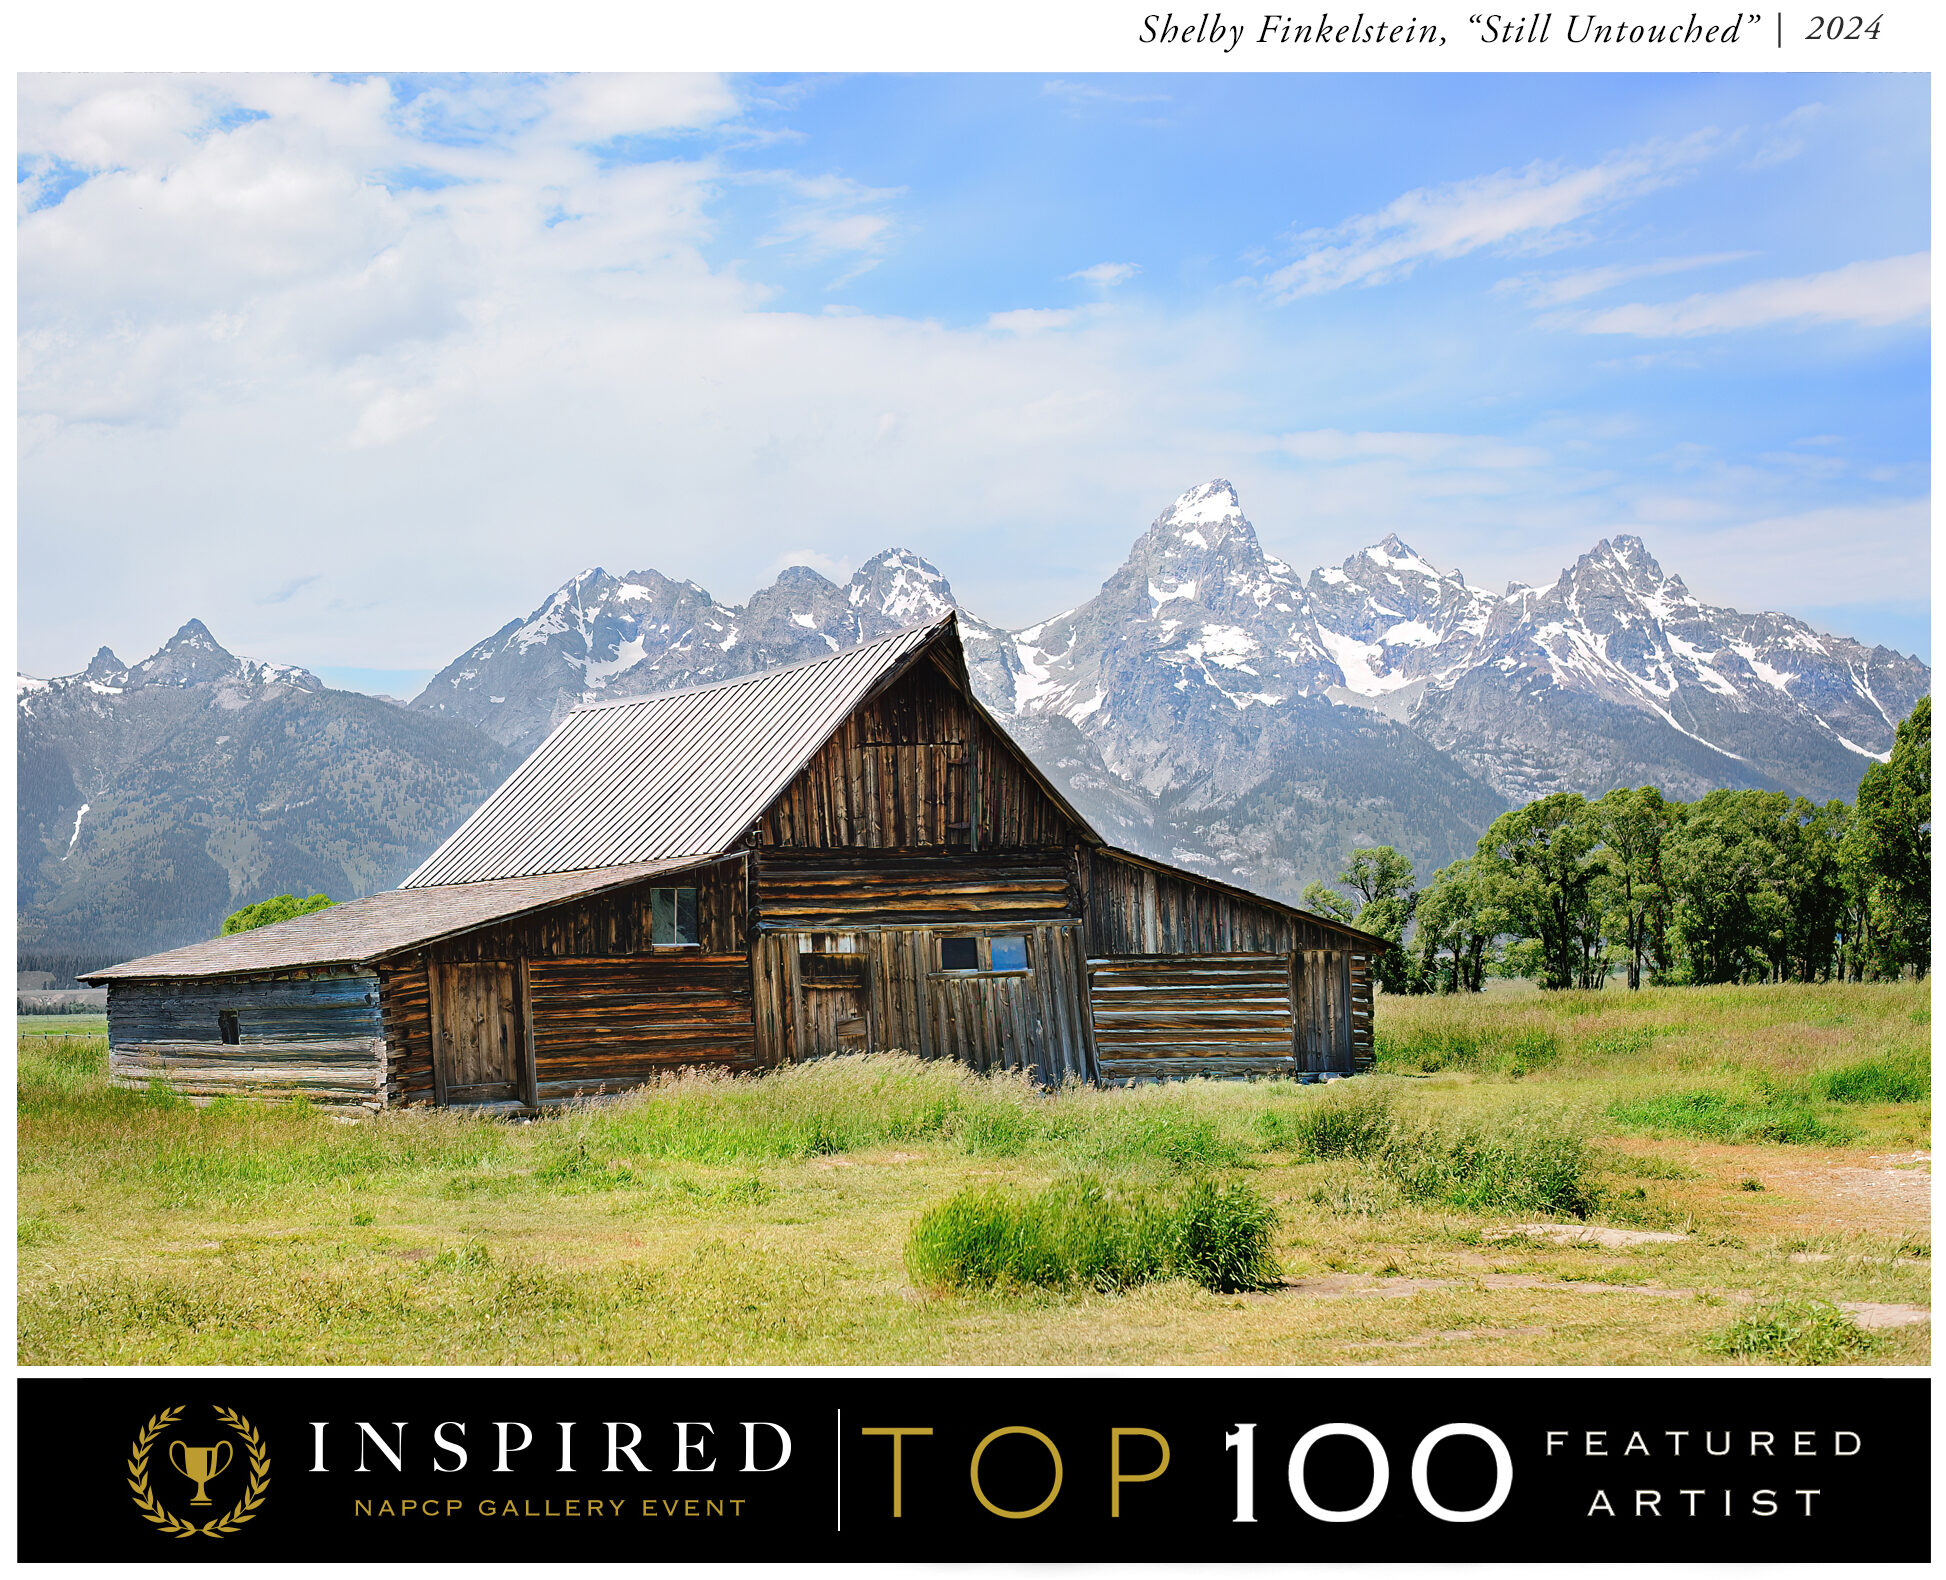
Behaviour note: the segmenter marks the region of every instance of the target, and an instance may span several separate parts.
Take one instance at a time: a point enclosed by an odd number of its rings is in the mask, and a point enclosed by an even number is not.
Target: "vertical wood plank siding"
[[[978,730],[972,710],[939,667],[928,659],[857,709],[764,814],[758,833],[766,847],[904,849],[949,847],[1061,849],[1071,837],[1069,821],[1023,767],[1014,749],[991,730]]]
[[[140,1086],[161,1078],[180,1094],[200,1101],[223,1095],[281,1097],[300,1094],[325,1105],[379,1106],[384,1082],[384,1052],[379,1008],[380,980],[370,972],[322,970],[283,978],[226,978],[112,982],[109,995],[110,1078],[118,1086]],[[226,1045],[220,1037],[219,1011],[236,1012],[240,1042]]]

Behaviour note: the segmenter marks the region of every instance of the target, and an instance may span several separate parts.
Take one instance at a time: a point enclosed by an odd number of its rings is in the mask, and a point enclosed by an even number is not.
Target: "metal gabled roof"
[[[333,965],[360,965],[463,932],[654,877],[689,873],[705,863],[689,860],[638,863],[596,871],[513,878],[419,890],[385,891],[276,923],[82,974],[82,979],[95,982],[248,975]]]
[[[823,658],[691,688],[589,705],[572,713],[401,887],[411,889],[722,853],[731,848],[864,700],[929,645],[955,628],[951,615]]]

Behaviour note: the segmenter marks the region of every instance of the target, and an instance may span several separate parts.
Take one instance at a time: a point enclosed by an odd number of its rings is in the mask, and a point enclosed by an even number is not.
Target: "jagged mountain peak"
[[[221,646],[201,620],[191,618],[156,652],[134,666],[130,672],[130,681],[137,685],[166,685],[187,686],[212,683],[236,676],[242,667],[237,657]]]
[[[1186,491],[1158,516],[1135,546],[1131,559],[1196,559],[1212,554],[1242,564],[1261,565],[1264,557],[1254,529],[1243,512],[1236,489],[1228,480],[1218,478]]]
[[[108,646],[102,645],[78,678],[105,683],[126,679],[128,668]]]
[[[1462,581],[1457,572],[1444,572],[1422,557],[1394,532],[1388,532],[1379,543],[1368,546],[1346,563],[1344,568],[1349,571],[1354,563],[1361,558],[1390,571],[1418,576],[1431,581]]]
[[[1237,489],[1227,479],[1216,478],[1185,491],[1158,519],[1158,525],[1167,525],[1182,530],[1192,530],[1207,526],[1221,526],[1232,520],[1244,521]]]
[[[801,565],[789,565],[778,574],[770,590],[787,590],[795,588],[812,588],[821,592],[837,590],[836,584],[812,567]]]
[[[847,597],[853,607],[874,609],[901,627],[937,619],[956,604],[949,582],[937,568],[912,550],[893,546],[870,558],[852,577]]]

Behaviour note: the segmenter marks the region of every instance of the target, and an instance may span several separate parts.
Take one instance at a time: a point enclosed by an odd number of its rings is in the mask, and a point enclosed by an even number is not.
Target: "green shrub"
[[[1256,1132],[1266,1146],[1289,1151],[1304,1160],[1370,1156],[1396,1125],[1395,1082],[1368,1077],[1330,1083],[1301,1103],[1259,1113]]]
[[[1810,1080],[1811,1089],[1827,1101],[1842,1104],[1905,1104],[1930,1100],[1930,1072],[1928,1056],[1920,1050],[1902,1051],[1817,1073]]]
[[[1736,1143],[1755,1142],[1835,1146],[1845,1144],[1857,1134],[1850,1122],[1822,1115],[1803,1101],[1784,1095],[1752,1095],[1716,1090],[1695,1090],[1615,1103],[1607,1113],[1626,1129],[1652,1133],[1687,1135]]]
[[[1782,1300],[1745,1314],[1705,1341],[1712,1352],[1740,1358],[1775,1360],[1801,1364],[1827,1364],[1869,1354],[1879,1346],[1876,1338],[1860,1329],[1848,1314],[1829,1301],[1817,1299]]]
[[[227,916],[222,926],[222,935],[226,936],[288,920],[333,906],[334,902],[326,895],[316,894],[300,899],[292,894],[282,894],[242,908]]]
[[[1271,1252],[1271,1238],[1276,1225],[1276,1208],[1248,1186],[1238,1183],[1221,1188],[1204,1179],[1189,1186],[1178,1206],[1173,1245],[1175,1270],[1217,1293],[1258,1290],[1274,1286],[1282,1274]]]
[[[1169,1276],[1187,1277],[1220,1292],[1267,1287],[1279,1274],[1269,1248],[1276,1210],[1244,1183],[1221,1187],[1199,1180],[1174,1195],[1144,1189],[1115,1187],[1092,1177],[1059,1180],[1039,1193],[1024,1195],[989,1187],[964,1190],[921,1217],[908,1240],[905,1259],[914,1281],[927,1287],[967,1291],[1009,1291],[1033,1287],[1111,1292]]]

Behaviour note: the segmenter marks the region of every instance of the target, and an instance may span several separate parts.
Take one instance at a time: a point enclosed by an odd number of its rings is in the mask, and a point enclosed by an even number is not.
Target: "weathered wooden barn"
[[[112,1075],[131,1084],[161,1078],[188,1096],[307,1094],[319,1102],[382,1107],[424,1103],[529,1111],[584,1095],[617,1092],[684,1065],[752,1071],[838,1051],[901,1049],[985,1068],[1029,1068],[1045,1083],[1201,1074],[1349,1075],[1371,1062],[1373,936],[1106,844],[975,699],[952,616],[829,657],[691,689],[592,705],[571,714],[402,887],[277,924],[107,968]]]

